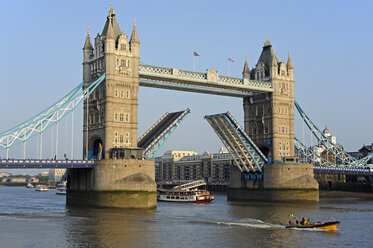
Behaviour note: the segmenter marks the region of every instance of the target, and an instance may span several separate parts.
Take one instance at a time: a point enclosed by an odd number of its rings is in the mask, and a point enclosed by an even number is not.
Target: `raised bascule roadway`
[[[154,157],[159,149],[190,112],[188,108],[182,111],[165,114],[141,136],[137,137],[137,111],[139,86],[175,90],[242,98],[244,109],[244,124],[242,128],[230,113],[208,115],[204,116],[230,153],[237,172],[233,172],[232,194],[228,192],[228,199],[247,199],[250,190],[268,191],[267,199],[276,199],[285,196],[280,194],[275,197],[271,189],[300,190],[306,189],[313,191],[318,189],[313,178],[312,165],[315,171],[365,175],[372,175],[372,165],[368,163],[372,158],[373,154],[359,160],[352,157],[320,131],[295,100],[294,93],[294,68],[289,54],[287,63],[278,61],[270,41],[266,40],[256,66],[250,70],[246,60],[241,78],[228,77],[220,75],[213,68],[205,73],[140,64],[139,57],[140,42],[137,33],[135,21],[130,39],[120,29],[115,17],[114,9],[111,7],[102,33],[97,35],[93,46],[91,42],[89,31],[83,48],[83,82],[49,107],[28,120],[0,134],[0,149],[6,150],[6,158],[0,159],[0,168],[69,168],[69,185],[67,203],[73,205],[84,205],[153,208],[156,204],[156,188],[154,180]],[[73,122],[74,110],[80,103],[84,103],[83,134],[83,160],[58,160],[58,125],[62,119],[71,113]],[[334,156],[334,161],[330,161],[314,152],[294,136],[294,107],[298,111],[302,119],[318,143],[325,148],[328,153]],[[56,128],[56,160],[43,159],[42,141],[43,133],[52,127]],[[26,159],[26,147],[28,140],[39,136],[40,144],[38,159]],[[9,149],[17,145],[23,148],[23,159],[9,159]],[[71,158],[73,158],[74,130],[71,129]],[[312,200],[318,200],[318,195],[311,195]],[[260,178],[262,181],[253,181],[249,178]],[[251,175],[263,175],[265,179]],[[121,193],[114,196],[113,191]]]

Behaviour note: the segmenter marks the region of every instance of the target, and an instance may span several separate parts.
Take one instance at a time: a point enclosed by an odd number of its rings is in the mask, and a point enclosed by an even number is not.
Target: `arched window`
[[[116,88],[114,96],[117,98],[118,96],[118,90]]]
[[[117,122],[118,120],[118,113],[114,113],[114,121]]]

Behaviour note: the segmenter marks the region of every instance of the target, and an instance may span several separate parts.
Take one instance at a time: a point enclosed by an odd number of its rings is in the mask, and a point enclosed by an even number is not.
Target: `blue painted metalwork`
[[[95,161],[93,160],[60,160],[38,159],[0,159],[0,168],[5,169],[39,169],[52,168],[56,169],[73,168],[93,168]]]
[[[104,74],[81,91],[80,89],[85,85],[82,82],[71,91],[62,98],[52,105],[33,117],[22,123],[0,134],[0,149],[7,149],[13,146],[26,141],[38,134],[40,134],[44,132],[54,124],[58,123],[62,119],[71,112],[95,90],[105,78],[106,74]]]
[[[315,153],[309,148],[304,145],[300,140],[295,137],[295,149],[301,153],[304,157],[308,159],[311,163],[321,165],[319,166],[336,167],[340,167],[343,165],[339,165],[335,163],[329,161]],[[315,157],[323,161],[323,163],[319,161],[312,157]]]
[[[250,147],[252,147],[255,151],[255,156],[259,155],[259,156],[263,161],[264,163],[268,163],[268,160],[258,147],[256,145],[246,133],[243,129],[229,112],[226,113],[226,114],[229,119],[230,122],[235,128],[238,132],[242,141],[248,142]]]
[[[372,167],[368,168],[354,168],[336,167],[326,167],[314,166],[314,172],[333,173],[347,174],[358,175],[373,175],[373,171]]]
[[[257,171],[261,172],[264,164],[269,162],[268,160],[260,150],[244,131],[242,128],[234,118],[229,112],[220,114],[205,116],[205,118],[209,123],[218,135],[221,140],[230,152],[237,166],[241,172],[248,172]],[[224,120],[231,128],[229,130],[227,125],[220,122]],[[240,145],[236,142],[240,141],[244,148],[244,151]],[[251,168],[250,170],[245,163],[249,163],[248,164]],[[236,133],[236,136],[232,135]],[[249,157],[246,157],[248,153]]]
[[[363,160],[360,161],[352,157],[335,144],[327,137],[320,130],[305,113],[295,99],[294,103],[296,108],[304,121],[310,130],[316,138],[325,148],[326,149],[337,158],[344,164],[357,166],[364,167],[368,167],[369,165]],[[332,145],[334,149],[330,149],[327,144],[328,144]]]
[[[169,137],[175,130],[187,115],[190,114],[190,109],[188,108],[184,111],[171,123],[149,144],[145,147],[144,154],[145,159],[154,159],[156,155],[156,154]]]

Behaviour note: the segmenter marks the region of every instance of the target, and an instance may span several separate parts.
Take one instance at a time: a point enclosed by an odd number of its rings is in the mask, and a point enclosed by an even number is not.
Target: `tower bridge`
[[[54,104],[29,120],[0,134],[0,148],[7,150],[6,159],[0,159],[0,168],[68,168],[68,184],[67,205],[89,205],[105,207],[124,207],[151,208],[156,206],[156,190],[154,164],[154,156],[161,146],[180,123],[191,112],[188,108],[182,111],[165,114],[138,139],[138,96],[139,86],[194,92],[243,98],[244,124],[242,128],[230,113],[210,115],[205,117],[233,157],[232,180],[228,194],[228,199],[275,200],[287,199],[294,200],[318,200],[318,185],[313,176],[313,165],[318,165],[314,170],[341,173],[371,174],[371,165],[367,162],[373,157],[373,153],[360,160],[354,159],[323,135],[295,101],[294,92],[294,69],[289,51],[287,62],[279,62],[270,41],[266,40],[256,66],[250,70],[246,58],[241,79],[221,75],[212,68],[204,73],[139,64],[140,42],[134,22],[130,38],[120,28],[116,20],[114,10],[111,6],[102,32],[96,36],[92,45],[89,28],[83,48],[83,82]],[[42,145],[42,134],[52,126],[56,126],[56,154],[58,150],[58,123],[68,114],[73,115],[74,110],[82,101],[84,110],[83,119],[83,160],[49,160],[43,158]],[[294,134],[294,105],[314,136],[338,159],[339,163],[324,161],[307,149]],[[40,137],[39,159],[25,160],[26,142],[33,137]],[[9,159],[8,150],[18,144],[23,144],[24,159]],[[256,177],[247,176],[254,173],[262,176]],[[73,141],[70,155],[73,159]],[[302,154],[301,160],[295,155]]]

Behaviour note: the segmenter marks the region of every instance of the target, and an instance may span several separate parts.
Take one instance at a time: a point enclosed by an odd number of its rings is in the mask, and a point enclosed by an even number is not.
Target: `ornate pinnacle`
[[[264,44],[264,47],[269,46],[271,46],[271,42],[268,40],[268,36],[266,36],[266,40]]]
[[[110,10],[108,12],[108,17],[110,17],[115,14],[114,11],[113,7],[112,6],[112,2],[110,2]]]

